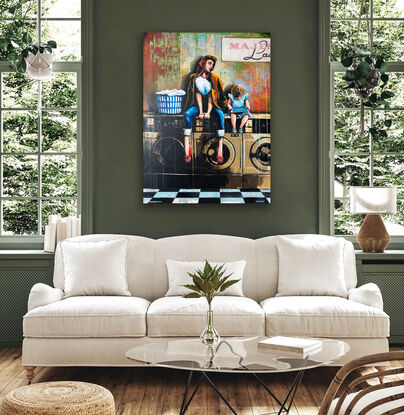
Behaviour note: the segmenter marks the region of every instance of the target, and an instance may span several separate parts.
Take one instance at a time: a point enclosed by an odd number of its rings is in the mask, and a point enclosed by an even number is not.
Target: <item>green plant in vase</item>
[[[219,265],[212,267],[207,260],[205,263],[203,270],[197,269],[194,274],[188,272],[188,275],[192,278],[193,284],[187,284],[183,286],[192,291],[184,296],[186,298],[194,298],[205,297],[208,303],[207,325],[200,337],[202,342],[209,348],[212,354],[212,347],[221,339],[213,324],[212,302],[214,297],[239,281],[239,279],[235,280],[227,280],[233,274],[224,275],[226,271],[225,264]]]

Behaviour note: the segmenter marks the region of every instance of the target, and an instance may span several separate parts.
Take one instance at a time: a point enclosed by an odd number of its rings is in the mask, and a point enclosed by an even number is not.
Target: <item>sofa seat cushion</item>
[[[291,296],[270,298],[260,302],[265,312],[266,326],[266,336],[277,335],[335,337],[350,337],[354,338],[383,337],[389,336],[389,316],[378,308],[369,306],[343,298],[330,296]]]
[[[140,337],[146,335],[146,313],[150,301],[136,297],[112,296],[79,296],[77,297],[70,297],[57,302],[33,309],[24,316],[24,337]]]
[[[205,298],[186,299],[180,296],[173,296],[158,299],[151,303],[147,315],[147,319],[148,335],[157,337],[164,336],[199,336],[205,327],[208,308],[207,302]],[[218,332],[222,336],[237,336],[264,335],[265,331],[265,325],[264,312],[257,302],[247,297],[225,296],[218,296],[213,299],[212,305],[214,325]]]

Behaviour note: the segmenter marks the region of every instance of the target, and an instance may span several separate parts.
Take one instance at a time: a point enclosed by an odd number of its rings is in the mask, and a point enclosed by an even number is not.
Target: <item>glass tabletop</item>
[[[258,346],[258,341],[268,337],[246,337],[242,338],[224,338],[213,348],[216,355],[212,357],[208,348],[201,342],[199,338],[174,340],[165,338],[152,339],[147,343],[133,348],[126,353],[127,358],[156,366],[196,371],[269,373],[295,371],[312,368],[333,363],[349,351],[349,345],[342,341],[327,339],[318,339],[321,343],[321,347],[312,353],[304,354],[264,349]]]

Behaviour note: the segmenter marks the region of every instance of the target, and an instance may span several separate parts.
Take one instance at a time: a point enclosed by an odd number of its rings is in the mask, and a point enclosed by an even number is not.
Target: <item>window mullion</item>
[[[41,36],[42,38],[41,29],[41,22],[42,0],[37,0],[37,31],[38,43],[41,43]]]
[[[330,112],[330,149],[329,153],[330,171],[330,193],[329,197],[330,203],[330,213],[329,217],[330,225],[330,234],[334,234],[334,225],[335,203],[335,198],[334,196],[335,192],[334,188],[335,176],[335,144],[334,139],[335,99],[335,85],[334,80],[336,71],[332,70],[330,72],[330,87],[331,91],[330,96],[330,108],[332,109]]]
[[[371,20],[378,21],[386,22],[395,21],[403,21],[404,19],[403,17],[373,17],[373,19]],[[344,17],[340,18],[331,18],[330,20],[331,24],[333,22],[356,22],[358,21],[358,17]],[[26,19],[29,20],[33,20],[31,19]]]
[[[42,177],[41,158],[40,153],[41,155],[42,119],[42,110],[41,112],[42,104],[42,82],[37,80],[38,84],[38,106],[37,110],[38,116],[38,171],[38,187],[37,191],[38,199],[37,203],[38,209],[38,227],[37,231],[38,235],[41,235],[41,231],[42,203],[41,199]],[[42,0],[37,0],[37,30],[38,46],[40,47],[41,40],[42,36],[41,29]]]
[[[39,199],[35,196],[6,196],[2,198],[5,200],[34,200]],[[76,197],[73,196],[69,197],[65,197],[47,196],[42,197],[43,200],[59,200],[63,201],[70,200],[76,200]]]
[[[42,194],[42,165],[41,167],[42,160],[41,156],[42,150],[42,95],[42,82],[38,80],[38,188],[37,192],[38,198],[38,235],[41,235],[42,217],[42,200],[41,198]]]
[[[83,153],[82,148],[82,128],[81,111],[77,111],[77,134],[76,157],[77,175],[76,179],[77,187],[76,200],[77,212],[82,212],[82,166],[83,162],[82,157]],[[77,79],[76,78],[77,86],[77,107],[82,108],[82,75],[81,71],[76,73]]]
[[[373,172],[374,166],[373,141],[373,138],[371,134],[369,134],[369,185],[373,187],[374,181],[374,176]],[[369,45],[371,53],[373,57],[373,0],[370,0],[370,19],[369,24],[370,30],[369,39],[370,45]],[[370,117],[370,124],[373,128],[374,122],[374,112],[373,108],[371,108]]]
[[[370,32],[369,37],[370,45],[370,51],[373,57],[373,0],[370,0],[370,17],[369,22]]]

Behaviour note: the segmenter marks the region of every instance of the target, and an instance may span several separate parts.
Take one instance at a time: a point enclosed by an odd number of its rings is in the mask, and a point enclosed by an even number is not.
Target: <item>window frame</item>
[[[92,115],[91,98],[91,92],[93,88],[92,76],[93,60],[91,49],[93,42],[92,32],[93,24],[92,14],[94,7],[94,0],[81,0],[81,16],[73,18],[41,18],[41,21],[81,21],[81,56],[80,60],[70,62],[58,61],[53,62],[53,72],[77,72],[77,147],[76,151],[77,163],[77,194],[75,198],[77,202],[77,215],[81,214],[82,234],[91,233],[93,229],[92,199],[93,191],[93,179],[91,175],[94,162],[91,156],[93,127],[89,121]],[[43,250],[44,235],[0,235],[0,250],[15,249],[24,249]],[[8,61],[0,61],[0,75],[4,72],[14,72]],[[2,108],[2,93],[0,89],[0,105]],[[36,21],[36,19],[26,18],[30,21]],[[41,198],[38,195],[38,205]],[[37,213],[39,220],[41,212]],[[39,8],[42,0],[39,0]],[[60,154],[55,152],[51,154]]]
[[[5,235],[1,234],[3,227],[3,211],[0,212],[0,243],[21,242],[41,243],[44,239],[44,235],[39,234],[42,223],[41,204],[41,200],[59,200],[68,199],[75,200],[77,204],[77,214],[81,214],[82,176],[81,170],[82,160],[82,148],[81,144],[82,140],[81,113],[81,89],[82,81],[81,64],[74,62],[59,62],[53,64],[53,73],[75,73],[77,78],[77,107],[73,109],[77,114],[77,147],[75,153],[69,153],[69,155],[75,155],[77,160],[76,166],[77,178],[77,196],[73,197],[47,197],[39,195],[41,163],[41,156],[46,155],[52,156],[63,155],[67,155],[67,153],[61,152],[41,152],[39,146],[37,151],[17,153],[6,153],[6,155],[33,155],[38,157],[38,161],[37,170],[39,174],[38,179],[38,197],[20,197],[4,196],[0,193],[0,207],[4,200],[38,200],[38,234],[34,235]],[[3,173],[3,158],[4,154],[2,146],[3,134],[2,124],[3,118],[3,112],[12,111],[32,111],[32,109],[26,109],[3,107],[2,92],[2,88],[0,88],[0,120],[1,124],[0,133],[1,145],[0,176],[2,181]],[[12,73],[14,72],[6,62],[0,64],[0,80],[3,73]],[[38,128],[38,145],[41,140],[41,132]],[[65,108],[51,108],[55,111],[61,111],[66,110]],[[4,185],[1,181],[0,188]]]
[[[318,184],[319,190],[319,233],[342,237],[353,242],[357,248],[356,235],[334,235],[334,158],[335,154],[334,147],[334,133],[333,135],[335,110],[334,103],[334,77],[337,72],[346,72],[344,66],[339,62],[331,61],[331,50],[330,46],[331,36],[331,22],[330,5],[330,0],[325,1],[319,0],[319,119],[319,180]],[[391,240],[389,245],[389,249],[404,249],[404,235],[390,235]],[[404,62],[389,62],[387,68],[387,72],[395,72],[404,73]],[[403,21],[404,19],[378,18],[374,20],[395,20]],[[358,19],[334,19],[337,20],[356,20]],[[373,31],[372,22],[370,26]],[[369,17],[373,20],[373,16]]]

